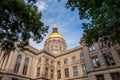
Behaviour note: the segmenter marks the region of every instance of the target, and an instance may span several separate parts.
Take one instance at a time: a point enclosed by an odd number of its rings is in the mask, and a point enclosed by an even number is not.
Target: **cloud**
[[[68,49],[72,48],[79,45],[80,37],[82,37],[83,31],[81,27],[82,27],[82,22],[86,22],[86,20],[79,20],[78,10],[77,12],[77,10],[72,12],[71,11],[70,9],[66,9],[65,6],[65,0],[60,0],[63,1],[63,2],[58,3],[57,0],[39,0],[39,3],[38,1],[37,5],[40,11],[42,11],[42,17],[41,21],[44,22],[45,25],[49,26],[49,31],[48,31],[49,33],[47,35],[51,33],[52,31],[53,25],[56,24],[58,28],[59,33],[62,34],[67,44]],[[31,41],[31,44],[29,44],[40,50],[41,49],[43,48],[45,41],[47,36],[43,38],[45,39],[39,44],[35,44],[35,43]]]
[[[47,6],[46,2],[40,1],[36,3],[36,7],[37,6],[39,11],[43,11],[43,10],[47,9],[48,5]]]

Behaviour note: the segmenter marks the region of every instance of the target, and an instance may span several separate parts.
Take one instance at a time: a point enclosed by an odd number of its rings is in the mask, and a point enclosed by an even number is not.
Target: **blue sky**
[[[78,11],[76,10],[72,12],[70,9],[66,9],[65,6],[65,1],[63,0],[61,0],[61,2],[56,1],[58,0],[38,0],[37,4],[36,5],[38,6],[38,10],[42,12],[42,17],[41,21],[44,22],[45,25],[48,26],[49,26],[49,30],[46,36],[45,36],[43,41],[39,44],[37,44],[31,40],[30,41],[30,45],[37,49],[43,49],[43,48],[45,41],[45,40],[48,34],[49,35],[52,31],[52,27],[53,29],[54,24],[56,24],[58,29],[59,33],[63,35],[64,39],[65,39],[67,44],[67,48],[70,49],[81,44],[79,44],[80,39],[82,36],[83,32],[82,27],[82,23],[87,21],[85,20],[80,20],[79,18]]]

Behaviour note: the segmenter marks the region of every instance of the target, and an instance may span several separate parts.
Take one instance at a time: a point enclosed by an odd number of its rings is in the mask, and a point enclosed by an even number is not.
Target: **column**
[[[6,66],[6,70],[9,71],[10,65],[11,64],[12,64],[13,53],[15,52],[12,51],[9,56],[9,58]]]
[[[0,59],[0,63],[1,61],[1,60],[3,57],[4,51],[2,51],[1,54]]]
[[[0,69],[2,65],[3,54],[4,56],[4,51],[2,51],[0,58]]]
[[[112,79],[110,75],[111,74],[104,74],[104,76],[105,80],[112,80]]]
[[[4,62],[2,68],[3,69],[5,70],[5,65],[6,67],[7,60],[9,56],[8,53],[6,53]]]
[[[69,67],[69,76],[71,79],[74,75],[73,70],[73,66],[69,66],[68,69]]]
[[[30,76],[31,70],[31,65],[32,67],[31,62],[31,58],[29,58],[29,60],[27,72],[27,76]]]
[[[16,64],[16,59],[18,55],[19,52],[16,50],[12,52],[11,57],[11,63],[9,65],[9,72],[14,72],[15,62]],[[12,64],[12,65],[11,66],[11,64]]]
[[[113,51],[111,53],[115,62],[115,63],[119,65],[120,64],[120,60],[118,55],[117,52],[114,47],[111,47],[111,51]]]
[[[18,74],[22,74],[24,65],[25,55],[26,54],[22,54],[22,59],[21,60],[19,69]]]
[[[48,67],[48,71],[47,75],[48,73],[48,78],[51,79],[51,75],[50,77],[51,73],[51,68]]]
[[[57,80],[57,61],[55,59],[55,66],[53,76],[54,74],[54,80]]]
[[[87,70],[90,71],[94,70],[93,66],[92,65],[90,54],[90,53],[87,47],[85,45],[83,48],[83,52],[86,59],[85,58],[86,67],[87,65]]]
[[[99,48],[99,43],[96,43],[97,53],[98,51],[98,57],[100,61],[101,67],[106,68],[107,67],[103,56],[101,50],[100,46]]]
[[[89,80],[97,80],[95,75],[91,74],[88,75]]]
[[[40,74],[43,78],[45,75],[45,66],[44,68],[45,64],[45,57],[43,55],[42,60],[42,62],[40,70],[41,71]]]

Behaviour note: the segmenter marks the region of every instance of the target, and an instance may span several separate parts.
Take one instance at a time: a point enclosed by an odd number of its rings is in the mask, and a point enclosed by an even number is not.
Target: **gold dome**
[[[50,38],[56,37],[63,38],[63,36],[57,32],[55,32],[51,33],[50,35],[48,35],[47,39]]]
[[[63,39],[63,36],[60,34],[58,32],[56,26],[55,28],[54,26],[53,31],[52,33],[48,35],[47,40],[49,38],[58,37]]]

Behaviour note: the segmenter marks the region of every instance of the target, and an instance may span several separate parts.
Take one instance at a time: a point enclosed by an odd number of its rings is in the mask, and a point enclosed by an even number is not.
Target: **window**
[[[64,64],[67,64],[68,63],[68,59],[64,59]]]
[[[92,57],[92,61],[94,68],[99,68],[100,67],[100,63],[98,57],[96,56],[94,57]]]
[[[16,61],[14,71],[16,73],[18,73],[20,65],[20,64],[22,57],[21,55],[18,55]]]
[[[104,42],[100,42],[99,45],[100,43],[100,48],[108,47],[106,46],[108,45]]]
[[[112,80],[120,80],[120,72],[114,72],[116,73],[111,73]]]
[[[106,62],[107,66],[115,65],[115,62],[113,58],[111,53],[109,52],[103,54]]]
[[[85,76],[87,73],[87,68],[86,64],[82,64],[83,72]]]
[[[13,80],[17,80],[19,79],[13,78],[11,79]]]
[[[95,49],[94,45],[90,45],[92,46],[89,46],[89,51],[94,51]]]
[[[2,77],[0,77],[0,80],[2,80]]]
[[[40,75],[40,67],[37,67],[37,77],[41,76]]]
[[[28,56],[27,58],[25,58],[23,70],[23,75],[26,75],[28,67],[29,60]]]
[[[104,77],[104,75],[96,75],[97,80],[105,80]]]
[[[69,69],[67,68],[63,69],[65,70],[65,78],[68,78],[69,76]]]
[[[49,60],[50,59],[46,58],[46,64],[49,64]]]
[[[61,71],[59,70],[57,70],[57,78],[60,79],[61,79]]]
[[[57,64],[59,67],[61,63],[59,62],[61,61],[57,61]]]
[[[80,59],[83,60],[84,60],[84,54],[80,54]]]
[[[78,67],[77,66],[73,66],[73,70],[74,76],[78,76]]]
[[[38,59],[38,64],[42,63],[41,62],[41,58]]]
[[[51,60],[51,65],[53,65],[54,61]]]
[[[54,74],[54,70],[51,69],[51,77],[53,80]]]
[[[76,57],[74,55],[72,58],[72,62],[75,62],[76,61]]]
[[[45,77],[48,77],[48,69],[49,68],[45,67]]]
[[[120,59],[120,49],[118,50],[117,51],[119,57]]]

